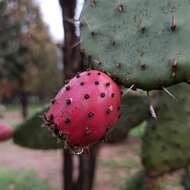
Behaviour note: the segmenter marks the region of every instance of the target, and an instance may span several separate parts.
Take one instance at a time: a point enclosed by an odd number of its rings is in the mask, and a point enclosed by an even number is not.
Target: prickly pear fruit
[[[98,141],[104,138],[106,134],[114,125],[118,118],[120,114],[120,105],[121,93],[119,88],[113,80],[108,76],[104,73],[96,70],[90,70],[78,74],[65,85],[58,93],[53,101],[48,112],[44,115],[45,125],[54,131],[58,136],[63,138],[67,144],[71,147],[84,147],[88,145]]]
[[[9,126],[4,124],[0,124],[0,141],[4,141],[10,138],[12,135],[14,131],[14,129],[10,127]]]

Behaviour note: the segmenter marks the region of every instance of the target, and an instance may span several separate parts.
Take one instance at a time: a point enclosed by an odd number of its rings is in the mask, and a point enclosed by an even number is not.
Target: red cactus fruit
[[[64,139],[70,147],[84,147],[88,145],[96,142],[104,138],[109,129],[113,127],[117,120],[120,114],[120,107],[121,93],[119,88],[113,80],[109,76],[102,72],[95,70],[90,70],[78,74],[65,85],[58,93],[52,103],[48,112],[44,114],[45,126],[51,129],[60,137],[64,138]]]
[[[10,138],[12,135],[14,131],[14,129],[10,127],[9,126],[4,124],[0,124],[0,141],[4,141]]]

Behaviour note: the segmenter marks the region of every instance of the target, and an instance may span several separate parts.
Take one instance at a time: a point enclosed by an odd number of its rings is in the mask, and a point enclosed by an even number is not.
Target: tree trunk
[[[26,119],[28,115],[28,96],[26,88],[26,84],[24,83],[26,83],[24,79],[20,79],[19,82],[19,95],[21,106],[21,110],[23,119]]]
[[[62,9],[63,20],[64,28],[65,40],[64,38],[63,53],[64,75],[64,79],[67,80],[71,78],[79,71],[83,70],[83,63],[82,58],[80,55],[80,41],[79,37],[76,36],[76,29],[74,23],[74,17],[76,4],[76,0],[59,0],[60,5]],[[64,177],[63,175],[64,181],[63,190],[90,190],[92,187],[95,169],[96,157],[95,149],[91,151],[91,154],[87,155],[80,155],[79,158],[80,163],[79,166],[79,177],[77,182],[73,182],[73,157],[70,152],[71,151],[65,150],[64,153],[64,173],[63,171]]]
[[[59,0],[60,5],[62,9],[63,20],[64,30],[65,40],[64,38],[63,53],[64,74],[64,79],[67,80],[71,78],[80,70],[81,70],[80,59],[80,45],[79,40],[80,40],[75,34],[75,27],[73,23],[72,22],[68,22],[68,20],[72,21],[74,17],[74,13],[76,4],[76,0]],[[63,159],[64,159],[63,164],[64,162],[63,171],[64,169],[63,176],[64,182],[63,186],[63,190],[72,190],[73,186],[73,157],[68,149],[63,151],[64,152]],[[78,45],[74,45],[78,43]]]
[[[79,176],[77,182],[76,182],[74,187],[73,190],[91,190],[93,188],[93,184],[95,175],[96,163],[97,157],[97,153],[99,146],[96,146],[92,147],[89,153],[80,155],[79,160]]]
[[[63,190],[72,190],[73,188],[73,157],[71,153],[70,154],[70,150],[66,149],[64,150],[63,151],[63,182],[64,180],[63,186]]]

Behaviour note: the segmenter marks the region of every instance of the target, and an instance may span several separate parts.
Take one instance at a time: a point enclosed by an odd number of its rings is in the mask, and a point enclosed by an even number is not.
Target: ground
[[[96,174],[95,186],[94,190],[119,190],[120,186],[131,176],[142,168],[140,158],[140,150],[141,142],[140,138],[135,136],[131,136],[125,143],[118,145],[111,145],[103,144],[99,152],[98,159],[98,166]],[[0,144],[0,168],[5,168],[17,170],[31,170],[36,172],[42,178],[48,181],[49,184],[56,190],[61,190],[62,179],[61,175],[62,165],[62,150],[46,151],[36,151],[16,146],[11,140]],[[4,119],[0,119],[0,122],[18,123],[21,119],[20,115],[18,111],[13,110],[10,112],[8,111],[5,115]],[[172,176],[167,177],[167,183],[165,189],[170,190],[177,190],[181,189],[177,180],[176,182],[176,173]]]

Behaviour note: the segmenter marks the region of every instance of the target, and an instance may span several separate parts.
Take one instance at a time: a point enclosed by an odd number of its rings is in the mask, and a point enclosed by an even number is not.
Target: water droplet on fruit
[[[74,146],[76,147],[71,147],[71,150],[73,154],[77,155],[81,155],[83,153],[84,149],[83,147],[78,147]]]

